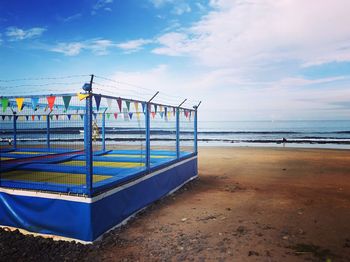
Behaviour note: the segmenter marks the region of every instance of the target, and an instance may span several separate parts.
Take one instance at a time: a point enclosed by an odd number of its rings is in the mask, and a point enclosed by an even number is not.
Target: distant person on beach
[[[287,139],[283,137],[282,139],[283,147],[285,147],[285,143],[287,143]]]

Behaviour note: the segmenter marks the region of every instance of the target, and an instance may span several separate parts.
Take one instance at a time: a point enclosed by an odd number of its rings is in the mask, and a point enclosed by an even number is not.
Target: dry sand
[[[200,148],[199,161],[199,179],[187,185],[177,193],[157,202],[122,228],[109,232],[102,241],[87,247],[79,245],[56,243],[48,240],[20,237],[16,234],[0,231],[0,260],[40,260],[44,259],[107,261],[306,261],[327,261],[350,261],[350,152],[345,150],[269,148],[206,148]],[[26,256],[22,257],[25,249]]]

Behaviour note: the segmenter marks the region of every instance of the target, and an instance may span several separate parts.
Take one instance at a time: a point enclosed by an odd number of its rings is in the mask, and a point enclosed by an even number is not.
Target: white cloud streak
[[[145,39],[135,39],[137,40],[132,40],[121,43],[118,43],[116,46],[121,49],[127,52],[127,53],[134,52],[141,50],[145,44],[146,45],[149,44],[153,42],[153,40]]]
[[[115,45],[112,41],[104,39],[94,39],[85,41],[80,42],[60,43],[59,43],[55,46],[48,49],[53,52],[61,53],[67,56],[74,56],[78,55],[84,50],[90,51],[96,55],[106,55],[109,53],[108,49],[115,46]]]
[[[10,41],[17,41],[29,39],[39,37],[48,29],[40,27],[35,27],[28,29],[22,29],[14,26],[12,27],[8,27],[5,34],[7,34],[6,35]]]

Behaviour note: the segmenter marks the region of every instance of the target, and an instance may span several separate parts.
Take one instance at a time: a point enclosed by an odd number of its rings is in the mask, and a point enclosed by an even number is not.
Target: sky
[[[350,0],[191,0],[59,0],[2,0],[0,4],[0,80],[81,75],[81,77],[53,80],[0,82],[0,95],[13,95],[37,92],[64,92],[72,89],[77,90],[89,79],[89,73],[117,81],[95,78],[94,91],[103,93],[107,92],[126,97],[150,98],[156,91],[161,91],[157,101],[175,105],[187,98],[186,106],[190,107],[202,101],[199,112],[200,120],[248,121],[265,120],[350,120],[350,29]]]

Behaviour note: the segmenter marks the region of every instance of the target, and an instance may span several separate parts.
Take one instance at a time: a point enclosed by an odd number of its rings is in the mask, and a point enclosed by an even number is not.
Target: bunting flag
[[[186,110],[184,110],[184,114],[187,119],[189,115],[189,112]]]
[[[44,122],[46,120],[46,116],[44,114],[43,119]]]
[[[146,103],[144,102],[142,102],[142,109],[143,113],[145,113]]]
[[[51,113],[49,116],[52,121],[54,116],[52,114]]]
[[[176,108],[174,106],[173,108],[173,116],[175,116],[176,112]]]
[[[32,98],[31,99],[32,107],[35,112],[38,108],[36,107],[38,107],[39,97],[34,97]]]
[[[69,105],[71,100],[71,96],[62,96],[62,97],[64,104],[66,110],[68,110]]]
[[[77,93],[77,95],[80,101],[84,100],[85,99],[91,95],[88,93],[85,94]]]
[[[56,116],[55,114],[56,120],[59,120],[59,115],[57,114]]]
[[[154,106],[155,113],[157,113],[157,105],[155,103]]]
[[[110,117],[110,113],[107,113],[107,119],[111,118]]]
[[[21,110],[22,112],[23,106],[24,98],[16,98],[16,101],[19,113]]]
[[[168,117],[166,118],[171,118],[171,113],[172,115],[171,111],[168,111],[167,115],[168,113]]]
[[[164,110],[165,115],[167,118],[167,107],[165,107]]]
[[[71,120],[71,114],[67,114],[68,121],[69,120]]]
[[[12,118],[12,115],[8,115],[8,118],[11,122]]]
[[[122,99],[120,98],[118,98],[117,101],[120,113],[121,111],[122,113]]]
[[[125,101],[127,108],[128,113],[130,110],[130,101]]]
[[[27,121],[29,120],[29,116],[27,114],[25,117]]]
[[[7,116],[3,115],[1,116],[3,121],[4,119],[5,121],[5,117]]]
[[[37,115],[38,120],[41,120],[41,115]]]
[[[56,97],[54,96],[49,96],[48,98],[47,96],[48,106],[52,112],[54,104],[55,100]]]
[[[5,112],[8,106],[8,102],[9,104],[8,98],[2,98],[1,100],[3,112]]]
[[[140,119],[140,112],[136,112],[136,117],[139,122]]]
[[[107,103],[109,111],[110,110],[112,109],[112,99],[108,98],[107,99]]]
[[[118,117],[118,113],[114,113],[114,118],[117,119]]]
[[[81,121],[82,119],[83,121],[84,115],[85,114],[80,114]]]
[[[127,113],[129,114],[129,118],[132,119],[133,113],[131,112]]]
[[[138,102],[134,102],[135,111],[138,112],[139,107],[139,103]]]
[[[151,112],[153,120],[155,118],[156,112]]]
[[[94,96],[96,104],[97,111],[99,111],[101,99],[101,95],[98,95],[94,94]]]
[[[163,110],[163,106],[161,104],[159,107],[159,111],[162,112]]]
[[[159,112],[160,115],[163,120],[164,112]]]
[[[95,121],[97,117],[97,113],[93,113],[93,114]]]

